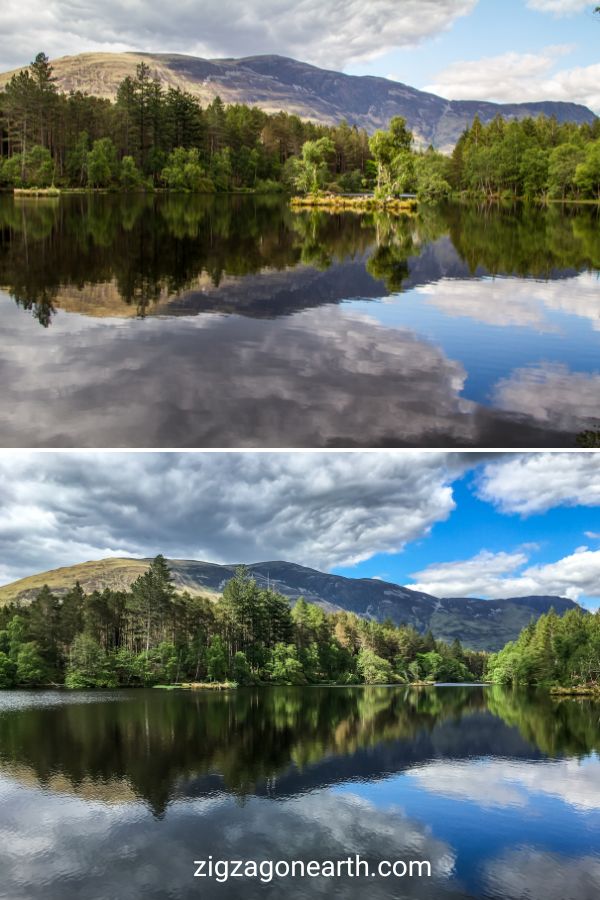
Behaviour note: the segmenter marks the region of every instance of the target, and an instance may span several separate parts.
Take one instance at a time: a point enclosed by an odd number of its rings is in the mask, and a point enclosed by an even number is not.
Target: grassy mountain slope
[[[371,132],[387,125],[393,115],[403,115],[420,143],[450,150],[476,113],[486,123],[499,113],[508,118],[555,114],[559,121],[590,122],[596,117],[588,108],[573,103],[549,102],[514,104],[497,104],[480,101],[451,101],[385,78],[346,75],[275,55],[211,60],[176,54],[128,53],[87,53],[56,59],[53,63],[59,87],[63,91],[77,90],[114,100],[119,83],[128,75],[134,76],[137,65],[143,61],[150,67],[152,75],[160,80],[164,87],[178,87],[198,97],[204,105],[219,95],[225,103],[245,103],[258,106],[268,112],[286,111],[307,119],[334,124],[344,119]],[[12,72],[0,74],[0,86],[10,78]]]
[[[394,584],[372,579],[357,579],[328,574],[287,562],[271,561],[248,566],[259,585],[277,590],[293,601],[302,596],[330,611],[345,610],[381,621],[389,617],[394,623],[410,623],[422,632],[431,627],[435,637],[450,641],[457,637],[467,646],[477,649],[499,650],[509,640],[514,639],[531,618],[536,619],[553,606],[560,615],[576,605],[571,600],[558,597],[527,597],[488,601],[470,598],[441,599]],[[29,577],[0,588],[0,604],[32,601],[45,583],[57,594],[64,593],[79,581],[86,592],[107,588],[125,589],[148,568],[149,560],[129,559],[105,559],[50,571]],[[169,560],[176,588],[217,600],[236,567],[191,560]]]

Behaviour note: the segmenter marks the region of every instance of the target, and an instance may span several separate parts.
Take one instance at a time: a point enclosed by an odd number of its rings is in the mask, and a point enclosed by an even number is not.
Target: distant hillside
[[[409,623],[423,633],[430,627],[436,637],[449,641],[459,638],[468,648],[498,650],[508,641],[516,638],[522,628],[552,607],[560,614],[576,606],[575,602],[559,597],[534,596],[490,601],[468,598],[441,599],[394,584],[372,579],[356,579],[327,574],[288,562],[273,561],[254,564],[248,567],[258,583],[279,591],[293,602],[300,596],[330,611],[345,610],[380,621],[389,618],[396,623]],[[86,592],[107,588],[126,589],[149,565],[149,560],[125,559],[107,559],[54,570],[29,577],[0,588],[0,604],[31,601],[45,583],[57,594],[64,593],[78,581]],[[190,560],[169,560],[177,589],[217,599],[236,567]]]
[[[460,135],[477,113],[484,122],[490,121],[498,114],[510,118],[544,115],[555,115],[559,121],[593,122],[596,116],[586,107],[574,103],[552,102],[513,104],[497,104],[480,101],[450,101],[389,79],[369,76],[353,76],[323,69],[281,56],[260,56],[237,59],[206,59],[174,54],[122,53],[85,53],[53,60],[59,88],[64,91],[77,90],[114,100],[119,83],[126,75],[135,75],[136,66],[143,60],[166,88],[178,87],[195,95],[206,105],[218,95],[227,103],[245,103],[257,106],[268,112],[284,111],[324,123],[335,124],[344,119],[371,132],[387,125],[392,116],[403,115],[420,143],[447,150],[453,147]],[[0,86],[10,78],[10,72],[0,76]]]

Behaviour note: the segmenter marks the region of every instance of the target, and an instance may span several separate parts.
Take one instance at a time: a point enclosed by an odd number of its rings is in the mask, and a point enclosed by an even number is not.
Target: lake
[[[148,690],[101,693],[0,692],[0,896],[12,900],[184,898],[290,897],[469,898],[548,900],[595,900],[600,894],[600,704],[585,700],[552,700],[549,696],[491,687],[450,686],[424,689],[399,687],[250,689],[218,693]],[[357,854],[376,865],[381,860],[429,860],[432,876],[397,879],[370,876],[366,895],[364,878],[298,878],[261,883],[256,879],[216,881],[194,878],[194,860],[338,860]]]
[[[0,196],[0,314],[2,318],[0,440],[2,446],[183,447],[470,447],[575,446],[579,433],[600,428],[600,221],[598,208],[422,207],[415,218],[291,211],[280,197],[130,196],[81,195],[41,200]]]

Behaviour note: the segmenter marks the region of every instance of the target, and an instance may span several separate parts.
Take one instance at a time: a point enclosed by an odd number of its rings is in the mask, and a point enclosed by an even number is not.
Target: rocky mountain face
[[[199,97],[204,105],[218,96],[226,103],[245,103],[257,106],[269,112],[284,111],[324,123],[335,124],[344,119],[371,132],[386,127],[392,116],[403,115],[420,143],[449,151],[477,113],[485,123],[499,114],[507,118],[523,118],[528,116],[555,115],[559,121],[593,122],[596,116],[586,107],[574,103],[554,102],[499,104],[480,101],[451,101],[395,81],[379,77],[346,75],[276,55],[229,59],[205,59],[175,54],[121,53],[85,53],[53,61],[58,86],[63,91],[77,90],[114,100],[119,82],[127,75],[135,76],[136,65],[143,61],[166,88],[178,87]],[[0,76],[0,85],[10,77],[10,72]]]
[[[430,627],[435,637],[449,641],[459,638],[466,647],[491,651],[499,649],[508,641],[516,638],[523,627],[553,607],[559,615],[577,606],[574,602],[565,598],[548,596],[536,596],[489,600],[469,598],[439,598],[394,584],[374,579],[357,579],[328,574],[292,563],[280,561],[270,561],[247,566],[260,586],[277,590],[293,602],[301,596],[329,611],[345,610],[380,621],[388,618],[397,624],[407,623],[424,632]],[[64,593],[78,581],[86,592],[106,588],[125,589],[149,564],[150,560],[108,559],[51,571],[24,579],[0,589],[0,603],[14,601],[28,602],[33,598],[46,582],[56,594]],[[177,589],[215,598],[219,596],[236,569],[236,565],[223,565],[191,560],[170,560],[169,564]]]

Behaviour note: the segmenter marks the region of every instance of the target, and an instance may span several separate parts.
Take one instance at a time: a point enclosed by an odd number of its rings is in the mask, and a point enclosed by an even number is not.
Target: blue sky
[[[235,452],[215,453],[15,452],[0,453],[0,584],[54,568],[109,557],[147,557],[157,555],[229,564],[281,560],[356,577],[379,577],[439,596],[509,597],[535,594],[567,596],[595,609],[600,603],[600,453],[507,453],[493,454],[411,451],[351,452]]]
[[[393,50],[372,61],[350,65],[347,69],[350,74],[390,76],[422,89],[437,80],[437,74],[456,61],[474,61],[505,54],[508,50],[520,54],[540,54],[548,47],[560,45],[571,45],[560,61],[560,67],[587,66],[598,63],[600,59],[600,19],[594,20],[593,3],[588,3],[579,10],[560,16],[528,7],[525,0],[479,0],[470,14],[457,19],[449,30],[441,31],[414,49],[401,49]]]
[[[485,550],[493,554],[523,552],[529,561],[523,566],[517,566],[516,571],[531,566],[543,566],[572,555],[574,551],[585,546],[594,552],[600,551],[600,509],[577,503],[573,506],[558,505],[527,515],[501,510],[489,501],[480,499],[477,495],[481,468],[477,467],[455,481],[452,486],[455,508],[447,520],[434,524],[428,536],[409,543],[400,554],[377,554],[358,565],[337,567],[334,572],[351,577],[375,577],[401,584],[410,584],[420,580],[415,575],[433,564],[468,560]],[[590,592],[577,597],[580,603],[594,609],[600,605],[598,597]],[[600,597],[600,581],[597,592]]]
[[[261,54],[279,54],[348,73],[388,76],[420,88],[427,88],[453,99],[487,99],[514,102],[524,100],[564,100],[584,103],[600,113],[600,64],[597,50],[600,39],[600,17],[593,16],[594,3],[581,0],[367,0],[204,0],[200,6],[195,0],[175,0],[167,5],[158,0],[133,3],[128,0],[52,0],[21,0],[0,5],[0,71],[27,64],[40,49],[53,58],[88,51],[124,51],[175,52],[206,57],[237,57]]]

